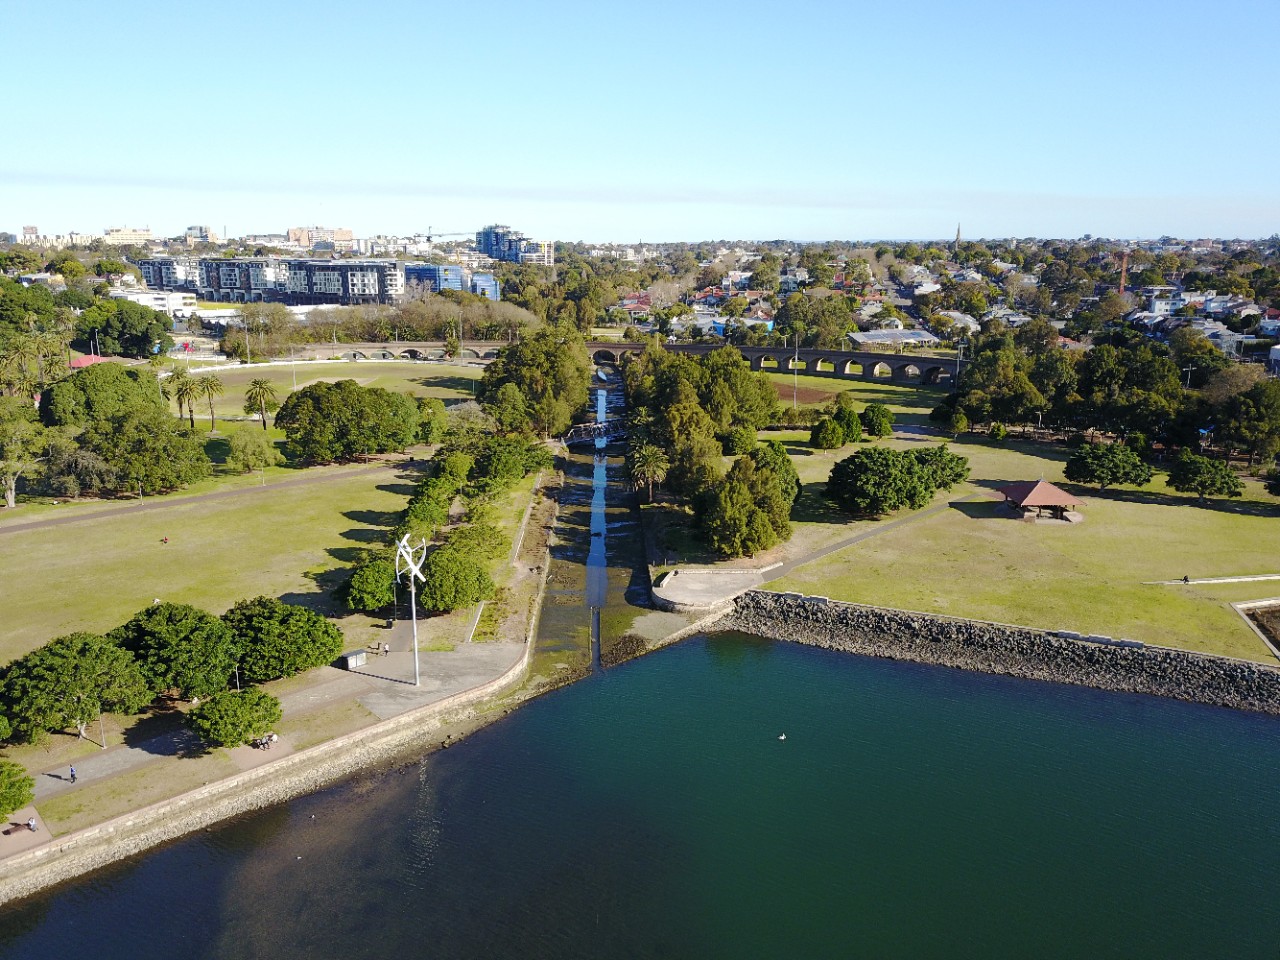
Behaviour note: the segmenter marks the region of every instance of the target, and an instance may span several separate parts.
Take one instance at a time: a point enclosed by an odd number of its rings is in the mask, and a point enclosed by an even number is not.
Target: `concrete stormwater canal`
[[[623,460],[621,445],[610,447],[607,438],[600,437],[591,446],[570,448],[563,460],[564,479],[546,592],[536,638],[535,654],[551,654],[580,671],[595,670],[600,664],[602,650],[615,638],[620,621],[628,624],[641,610],[646,598],[628,588],[645,569],[637,541],[634,495],[620,479]],[[617,374],[604,381],[593,381],[594,421],[602,424],[620,415],[624,401]],[[619,616],[626,608],[633,608],[628,616]]]

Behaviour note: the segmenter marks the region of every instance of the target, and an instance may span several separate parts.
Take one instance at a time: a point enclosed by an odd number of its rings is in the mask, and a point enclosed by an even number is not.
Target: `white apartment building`
[[[149,227],[139,228],[117,227],[107,227],[102,238],[104,243],[111,245],[140,245],[149,244],[153,238]]]
[[[195,294],[178,291],[112,289],[109,294],[110,298],[128,300],[165,313],[171,317],[178,318],[190,317],[196,310],[197,302]]]

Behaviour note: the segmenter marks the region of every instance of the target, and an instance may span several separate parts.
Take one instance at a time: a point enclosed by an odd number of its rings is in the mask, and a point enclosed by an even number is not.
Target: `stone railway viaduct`
[[[840,379],[883,380],[900,383],[950,384],[955,378],[959,361],[955,357],[908,353],[890,353],[802,348],[798,351],[771,347],[738,346],[738,350],[756,371],[777,372],[797,372],[812,376]],[[444,342],[403,342],[314,344],[298,348],[298,359],[408,359],[412,360],[445,359]],[[627,355],[641,352],[646,345],[616,341],[590,341],[585,345],[596,364],[617,364]],[[466,341],[460,346],[459,359],[492,359],[505,343],[489,341]],[[670,352],[704,354],[719,348],[718,344],[677,344],[665,345]]]

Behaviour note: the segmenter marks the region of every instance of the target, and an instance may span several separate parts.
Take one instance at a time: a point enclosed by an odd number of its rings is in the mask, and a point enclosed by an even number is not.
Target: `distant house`
[[[938,312],[938,316],[947,318],[951,323],[953,328],[972,334],[980,331],[981,325],[974,317],[960,311],[951,310]]]
[[[895,349],[911,347],[924,347],[937,345],[941,342],[936,336],[923,330],[874,330],[870,331],[855,331],[848,335],[857,347],[890,347]]]

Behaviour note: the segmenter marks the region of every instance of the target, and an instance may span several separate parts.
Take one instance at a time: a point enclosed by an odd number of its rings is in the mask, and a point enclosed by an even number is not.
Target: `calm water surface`
[[[1275,814],[1280,787],[1280,721],[1212,708],[846,656],[732,635],[691,641],[547,696],[450,750],[399,772],[371,778],[232,822],[2,912],[0,956],[25,958],[268,957],[611,958],[878,957],[1277,957],[1280,953],[1280,835]]]

